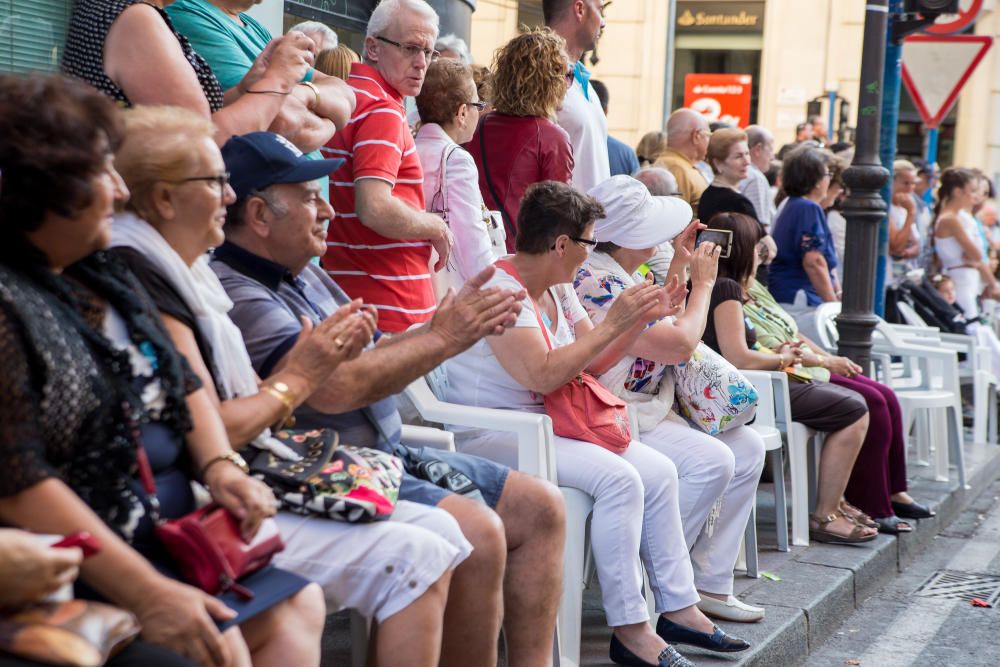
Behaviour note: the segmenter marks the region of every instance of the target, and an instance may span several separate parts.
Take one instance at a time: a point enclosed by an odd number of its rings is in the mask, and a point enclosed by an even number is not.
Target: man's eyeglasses
[[[475,108],[480,112],[484,111],[487,107],[487,103],[482,101],[477,101],[473,102],[465,102],[466,105],[471,106]]]
[[[172,182],[178,182],[178,183],[203,181],[214,182],[219,190],[220,198],[224,196],[226,187],[230,182],[230,174],[228,171],[218,175],[200,176],[182,178]]]
[[[598,244],[598,241],[594,239],[587,239],[578,237],[574,237],[570,236],[569,239],[573,241],[582,245],[586,249],[588,253],[592,251]],[[550,248],[551,251],[556,248],[555,243]]]
[[[403,44],[389,39],[382,36],[376,36],[375,39],[393,46],[401,50],[411,60],[416,59],[418,55],[423,54],[426,62],[435,62],[440,56],[440,52],[433,49],[426,49],[420,46],[412,44]]]

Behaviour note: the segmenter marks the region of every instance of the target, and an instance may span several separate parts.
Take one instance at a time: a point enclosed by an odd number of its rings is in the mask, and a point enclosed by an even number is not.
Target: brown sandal
[[[877,538],[877,532],[867,535],[863,534],[868,528],[856,523],[849,534],[845,536],[823,528],[841,517],[837,514],[833,514],[823,517],[810,513],[810,520],[819,524],[814,529],[810,524],[810,539],[818,542],[838,544],[858,544],[868,542]]]
[[[869,528],[878,529],[879,525],[873,518],[862,511],[858,508],[852,505],[845,500],[841,500],[838,510],[842,515],[858,524]]]

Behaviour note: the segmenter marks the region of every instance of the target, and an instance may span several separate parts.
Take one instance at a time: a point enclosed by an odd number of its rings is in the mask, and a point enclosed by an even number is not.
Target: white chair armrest
[[[401,430],[401,443],[409,447],[428,447],[455,452],[455,441],[453,433],[432,427],[404,424]]]
[[[741,373],[754,385],[758,395],[758,401],[757,412],[754,424],[762,426],[775,427],[776,422],[774,394],[771,379],[766,371],[761,371],[741,369]]]
[[[446,425],[516,433],[518,443],[518,470],[556,482],[554,450],[551,445],[552,435],[551,421],[548,415],[507,410],[474,407],[443,402],[432,393],[425,380],[421,376],[406,388],[405,392],[423,419]]]

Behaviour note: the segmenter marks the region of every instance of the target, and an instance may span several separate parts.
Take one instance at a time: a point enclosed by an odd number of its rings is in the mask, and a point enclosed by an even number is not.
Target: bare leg
[[[843,429],[828,434],[822,449],[818,481],[816,515],[823,517],[837,513],[838,508],[859,451],[866,435],[869,419],[867,413],[856,421]],[[856,525],[850,520],[839,515],[836,520],[824,526],[825,530],[848,536]],[[864,534],[874,534],[874,529],[868,529]]]
[[[369,662],[378,667],[436,667],[440,658],[444,614],[452,572],[448,571],[410,605],[380,623],[375,633],[374,659]]]
[[[555,486],[531,476],[511,471],[496,509],[504,524],[508,548],[506,574],[504,582],[504,628],[506,632],[509,664],[527,667],[546,667],[552,663],[554,633],[562,586],[562,572],[565,535],[565,510],[561,494]]]
[[[313,583],[308,585],[291,598],[246,622],[240,626],[251,654],[254,667],[284,667],[288,665],[307,667],[319,665],[322,633],[326,614],[323,592],[319,586]]]
[[[453,494],[437,505],[456,518],[465,536],[474,547],[473,553],[454,570],[444,617],[444,632],[440,664],[444,667],[496,667],[498,641],[503,611],[502,588],[507,548],[503,525],[499,517],[485,506]]]

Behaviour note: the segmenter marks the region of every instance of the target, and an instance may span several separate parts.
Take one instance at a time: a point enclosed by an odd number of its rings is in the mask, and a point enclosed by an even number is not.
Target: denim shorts
[[[488,506],[495,509],[504,487],[510,468],[477,456],[429,448],[410,448],[419,459],[436,459],[447,463],[454,469],[464,474],[472,480],[480,490]],[[453,493],[430,482],[413,477],[410,473],[404,473],[398,499],[434,506]]]

